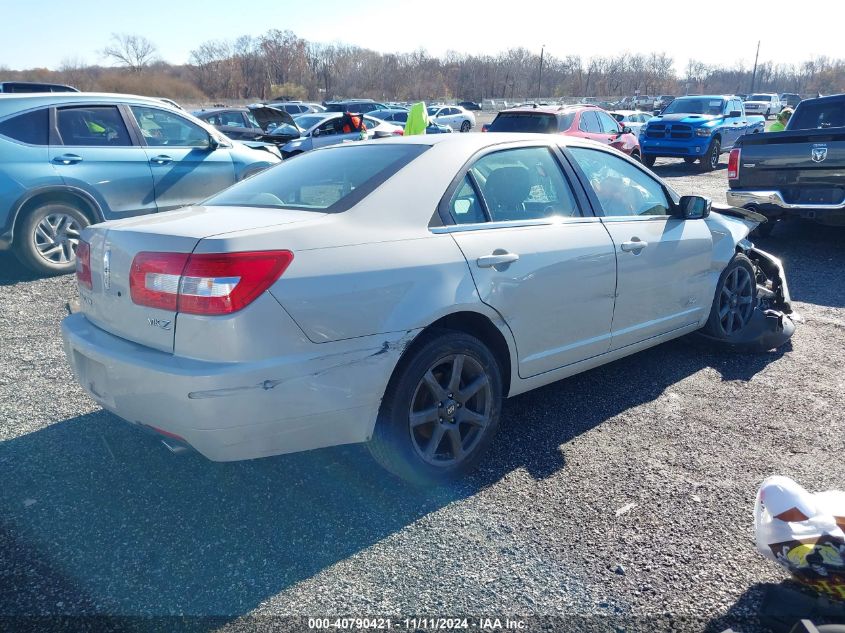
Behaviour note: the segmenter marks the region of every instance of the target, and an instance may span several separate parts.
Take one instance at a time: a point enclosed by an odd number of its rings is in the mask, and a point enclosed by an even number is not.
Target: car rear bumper
[[[753,208],[771,218],[786,216],[798,217],[808,219],[845,218],[845,200],[838,204],[811,204],[807,203],[793,204],[786,202],[780,192],[776,190],[728,190],[726,195],[727,203],[733,206]]]
[[[129,422],[151,428],[164,435],[174,435],[213,461],[234,461],[369,440],[384,390],[403,349],[418,332],[386,334],[332,343],[314,344],[314,353],[257,362],[210,362],[176,356],[123,340],[91,324],[82,314],[73,314],[63,320],[62,331],[66,355],[80,384],[101,406]]]

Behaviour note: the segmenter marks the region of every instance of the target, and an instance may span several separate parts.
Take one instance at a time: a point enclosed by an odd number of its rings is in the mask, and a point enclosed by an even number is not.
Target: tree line
[[[288,30],[271,30],[260,36],[245,35],[231,40],[208,40],[191,52],[188,65],[174,65],[159,61],[155,44],[141,35],[116,33],[101,54],[116,66],[89,65],[74,59],[65,59],[57,70],[2,71],[2,78],[70,83],[80,89],[138,93],[196,102],[208,100],[247,99],[266,100],[281,96],[322,101],[346,97],[367,97],[379,100],[490,99],[523,100],[528,98],[609,97],[635,94],[745,93],[756,92],[832,93],[845,91],[845,60],[820,56],[800,63],[761,62],[755,71],[743,62],[727,68],[691,59],[680,74],[674,68],[674,58],[666,53],[627,53],[586,58],[576,54],[560,57],[544,54],[541,62],[539,51],[522,47],[509,49],[496,55],[474,55],[451,51],[442,56],[430,55],[424,48],[408,53],[383,53],[354,45],[312,43]]]

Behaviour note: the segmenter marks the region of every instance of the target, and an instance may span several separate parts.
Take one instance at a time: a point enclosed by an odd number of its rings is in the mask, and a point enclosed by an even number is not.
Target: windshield
[[[681,113],[688,114],[695,114],[718,115],[723,112],[724,105],[724,101],[720,99],[706,98],[683,98],[674,100],[663,112],[663,114],[677,114]]]
[[[771,95],[759,94],[748,96],[747,101],[771,101],[772,98]]]
[[[433,106],[427,108],[427,112],[429,116],[433,116],[437,114],[437,113],[441,108],[439,107]]]
[[[787,130],[818,129],[845,127],[845,100],[838,100],[834,101],[802,101],[790,119],[787,126]]]
[[[240,183],[207,200],[204,204],[211,206],[241,206],[331,212],[345,211],[361,200],[383,182],[428,148],[424,145],[384,144],[380,145],[356,145],[338,146],[306,153],[282,163]]]
[[[323,121],[327,119],[328,117],[320,115],[301,115],[295,119],[297,125],[303,130],[307,130]]]
[[[545,113],[500,113],[490,125],[487,131],[494,132],[514,132],[537,133],[555,133],[563,129],[567,129],[571,126],[574,114],[569,112],[561,118],[561,126],[558,125],[557,117],[553,114]]]

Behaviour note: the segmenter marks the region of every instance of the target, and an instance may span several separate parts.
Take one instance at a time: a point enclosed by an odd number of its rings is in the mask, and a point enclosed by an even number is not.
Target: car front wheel
[[[641,161],[645,166],[650,167],[654,167],[656,160],[656,156],[645,154],[641,155]]]
[[[91,223],[79,209],[64,202],[45,203],[34,209],[23,218],[14,240],[16,253],[20,261],[35,272],[44,275],[54,275],[70,273],[76,268],[76,249],[82,230]]]
[[[714,338],[729,341],[739,335],[751,320],[757,302],[757,289],[755,273],[752,263],[744,254],[737,253],[720,276],[710,314],[704,329],[705,333]]]
[[[494,356],[484,343],[469,334],[448,330],[439,330],[428,334],[400,364],[390,382],[383,400],[373,437],[368,446],[373,457],[386,469],[405,479],[417,484],[436,484],[458,479],[474,469],[489,448],[498,426],[501,407],[502,389],[501,371]]]
[[[706,154],[701,159],[700,161],[701,171],[713,171],[718,167],[721,151],[721,147],[719,139],[713,139],[709,146]]]

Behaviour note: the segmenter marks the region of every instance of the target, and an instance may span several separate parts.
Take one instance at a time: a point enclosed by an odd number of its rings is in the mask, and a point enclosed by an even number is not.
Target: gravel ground
[[[693,337],[679,340],[507,401],[502,427],[484,468],[460,486],[424,492],[387,477],[358,446],[345,447],[243,463],[215,464],[193,455],[173,457],[158,443],[99,409],[70,378],[58,334],[65,302],[76,295],[72,277],[33,280],[5,254],[0,259],[0,615],[213,615],[220,620],[109,620],[119,630],[257,630],[279,622],[277,615],[583,616],[566,621],[545,621],[546,630],[761,630],[755,616],[767,589],[787,575],[754,551],[750,514],[757,485],[768,474],[790,475],[813,491],[843,486],[845,323],[845,230],[787,224],[759,244],[784,258],[796,307],[804,318],[789,346],[775,353],[742,356],[713,350]],[[660,161],[656,170],[683,193],[703,193],[724,201],[724,169],[702,176],[676,161]],[[26,622],[0,618],[0,630],[19,630]],[[58,620],[43,620],[40,631],[58,627]],[[86,620],[71,620],[70,630],[80,630]]]

